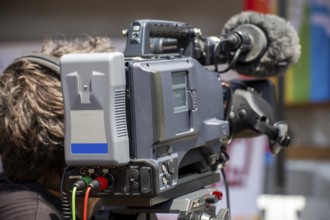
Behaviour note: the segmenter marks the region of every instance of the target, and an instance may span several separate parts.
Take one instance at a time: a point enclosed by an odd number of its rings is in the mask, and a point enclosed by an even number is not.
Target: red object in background
[[[245,0],[244,6],[243,10],[250,10],[265,13],[270,13],[272,8],[272,0]]]

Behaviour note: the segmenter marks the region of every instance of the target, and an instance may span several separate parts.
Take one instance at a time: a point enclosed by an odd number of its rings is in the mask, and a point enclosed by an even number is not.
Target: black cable
[[[224,168],[219,169],[221,170],[221,173],[223,177],[225,189],[226,197],[226,202],[227,208],[229,212],[229,220],[230,220],[231,216],[230,218],[231,215],[230,210],[230,202],[229,189],[226,177]]]
[[[72,216],[71,206],[70,202],[70,198],[69,198],[67,193],[63,190],[65,176],[68,168],[65,168],[64,171],[61,182],[61,186],[62,202],[62,213],[64,218],[70,220]]]
[[[230,70],[237,61],[241,52],[242,52],[242,48],[240,47],[237,49],[234,55],[234,56],[228,65],[227,68],[224,69],[219,71],[218,69],[217,56],[216,57],[217,51],[223,46],[221,45],[227,41],[225,40],[221,41],[214,47],[214,58],[215,72],[222,73],[224,73]]]

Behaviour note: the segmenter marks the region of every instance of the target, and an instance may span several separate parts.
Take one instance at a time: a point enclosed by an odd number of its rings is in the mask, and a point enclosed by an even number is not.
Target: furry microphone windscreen
[[[267,45],[265,50],[258,58],[248,62],[239,61],[234,65],[232,69],[236,70],[238,73],[249,76],[260,77],[265,77],[274,76],[285,73],[290,65],[297,62],[301,53],[301,47],[299,38],[297,32],[291,24],[286,20],[275,15],[266,14],[262,14],[250,11],[246,11],[232,17],[224,26],[222,33],[223,37],[232,32],[241,25],[248,24],[255,25],[263,31],[267,40]],[[252,47],[256,44],[259,42],[253,42]],[[253,38],[252,42],[256,40]]]

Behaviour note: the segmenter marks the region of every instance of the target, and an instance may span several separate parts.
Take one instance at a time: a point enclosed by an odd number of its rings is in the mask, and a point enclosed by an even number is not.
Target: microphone
[[[247,76],[260,77],[266,77],[279,75],[285,73],[290,65],[297,62],[301,54],[301,47],[298,35],[296,31],[290,23],[284,19],[275,15],[267,14],[262,14],[250,11],[246,11],[234,16],[226,22],[221,35],[225,41],[224,46],[226,50],[241,50],[237,58],[237,62],[234,63],[231,68],[239,73]],[[231,52],[227,58],[230,60],[234,59],[235,55]]]

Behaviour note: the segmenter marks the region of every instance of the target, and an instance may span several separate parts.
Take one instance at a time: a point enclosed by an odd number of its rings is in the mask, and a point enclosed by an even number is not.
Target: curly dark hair
[[[4,174],[10,179],[17,182],[36,181],[46,186],[46,179],[51,175],[61,176],[65,167],[64,152],[64,110],[60,79],[47,69],[41,66],[23,59],[11,64],[0,77],[0,152],[3,165]],[[72,40],[47,40],[41,49],[41,53],[58,57],[68,53],[105,52],[111,52],[116,50],[111,43],[110,39],[105,37],[92,37],[89,36]]]

